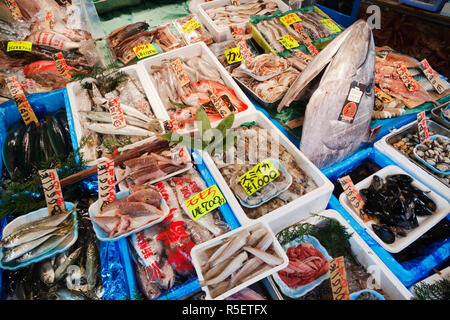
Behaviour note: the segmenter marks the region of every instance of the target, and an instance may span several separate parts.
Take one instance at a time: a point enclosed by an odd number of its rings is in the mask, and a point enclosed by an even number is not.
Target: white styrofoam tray
[[[399,166],[406,171],[412,176],[423,182],[425,184],[432,190],[447,199],[450,199],[450,188],[415,163],[387,142],[389,138],[401,131],[405,130],[407,128],[415,125],[417,121],[413,121],[413,122],[393,131],[375,143],[374,145],[377,150],[386,155],[392,160]]]
[[[81,88],[80,81],[75,81],[77,82],[72,82],[67,85],[67,91],[71,107],[74,127],[78,144],[79,146],[83,136],[82,132],[82,128],[81,119],[78,110],[85,110],[81,104],[76,94],[76,92],[80,90],[85,90]],[[140,77],[138,76],[137,65],[130,66],[124,67],[118,70],[123,72],[129,75],[135,81],[140,81]],[[88,159],[88,165],[96,165],[99,161],[99,159],[94,160]],[[148,95],[147,94],[147,99],[154,114],[156,118],[157,117]],[[85,152],[85,147],[79,151],[81,152]],[[142,83],[141,81],[141,86],[144,87]]]
[[[414,289],[417,285],[422,284],[430,284],[428,285],[434,284],[434,283],[443,279],[447,279],[450,280],[450,266],[440,271],[438,272],[440,273],[435,273],[428,277],[411,286],[410,291],[413,295],[414,293]]]
[[[367,272],[372,274],[375,281],[374,285],[379,284],[384,293],[391,299],[396,300],[409,300],[412,296],[408,290],[392,272],[362,239],[354,230],[346,220],[335,210],[326,210],[319,213],[319,215],[335,219],[346,228],[348,233],[352,234],[352,237],[349,239],[352,251],[355,256],[356,260],[360,262]],[[278,219],[272,219],[268,223],[275,235],[284,229],[297,223],[303,223],[307,222],[312,224],[316,224],[320,221],[320,217],[314,216],[310,216],[311,212],[303,211],[297,216],[289,215],[282,213]],[[275,291],[277,294],[278,288]],[[282,299],[281,295],[278,297]]]
[[[214,0],[216,1],[205,2],[199,5],[197,9],[198,16],[202,24],[204,24],[213,37],[216,42],[220,42],[228,40],[232,40],[232,36],[228,28],[219,26],[209,17],[205,10],[212,8],[223,7],[231,4],[231,0]],[[277,4],[280,11],[284,12],[290,10],[289,6],[281,0],[274,0]],[[252,0],[239,0],[240,4],[242,5],[251,1]],[[238,24],[238,27],[246,27],[248,23],[244,23]]]
[[[183,58],[202,56],[209,64],[214,65],[219,72],[226,86],[234,90],[236,96],[248,106],[248,109],[237,114],[236,117],[250,112],[255,110],[255,108],[251,102],[231,76],[217,59],[215,55],[211,51],[202,41],[191,45],[179,48],[168,52],[144,59],[137,64],[138,72],[142,84],[152,106],[156,117],[160,119],[170,120],[170,117],[149,75],[148,70],[153,66],[158,66],[162,64],[163,60],[171,59],[176,57]],[[179,130],[178,133],[196,132],[197,128],[192,130]]]
[[[202,151],[203,160],[225,196],[240,223],[244,225],[256,220],[267,220],[273,217],[278,217],[282,213],[286,213],[289,215],[298,215],[300,209],[310,212],[315,211],[320,211],[325,209],[331,196],[334,186],[322,172],[283,134],[279,130],[264,114],[259,111],[236,117],[233,127],[239,127],[243,122],[255,121],[257,125],[267,130],[273,135],[278,134],[279,142],[294,158],[299,166],[316,184],[317,188],[257,219],[251,219],[247,216],[233,192],[219,171],[210,155]]]
[[[427,187],[416,179],[413,180],[412,185],[424,191],[431,191],[427,194],[436,204],[437,208],[431,216],[418,216],[417,218],[419,226],[408,231],[406,237],[396,237],[394,243],[390,244],[385,243],[376,235],[371,226],[375,222],[372,220],[364,223],[349,202],[345,193],[340,193],[339,200],[341,204],[364,229],[387,251],[393,253],[397,253],[404,249],[416,240],[440,221],[447,216],[450,211],[450,207],[449,202]],[[376,172],[355,185],[356,189],[359,190],[369,187],[372,181],[373,176],[376,175],[383,179],[389,175],[398,174],[408,174],[399,167],[394,165],[390,165]]]
[[[202,286],[203,291],[206,293],[206,300],[222,300],[257,282],[269,276],[274,273],[287,267],[289,260],[284,250],[281,246],[267,223],[259,221],[245,226],[240,227],[213,239],[207,241],[199,245],[194,246],[191,251],[192,262],[194,266],[200,283],[204,281],[203,275],[201,269],[200,254],[204,251],[221,243],[223,239],[231,237],[240,232],[246,229],[251,231],[254,228],[262,226],[273,238],[272,246],[276,255],[283,259],[282,264],[274,267],[267,271],[262,273],[247,281],[227,291],[213,299],[210,294],[209,286]]]

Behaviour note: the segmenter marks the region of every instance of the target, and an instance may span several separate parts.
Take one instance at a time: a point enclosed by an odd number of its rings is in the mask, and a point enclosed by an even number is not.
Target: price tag
[[[151,43],[147,43],[147,44],[137,46],[133,48],[133,50],[135,53],[138,59],[140,59],[157,54],[158,53],[156,49]]]
[[[319,53],[317,49],[313,44],[311,39],[304,29],[302,25],[300,23],[296,23],[293,25],[295,30],[296,30],[299,35],[301,40],[307,48],[311,55],[315,56]]]
[[[283,45],[286,49],[290,49],[295,48],[299,46],[298,42],[290,35],[286,35],[278,39]]]
[[[417,114],[418,132],[419,138],[421,142],[425,141],[425,140],[429,139],[429,133],[426,122],[427,120],[425,116],[425,111],[423,111]]]
[[[363,208],[365,203],[364,202],[353,183],[350,177],[349,176],[345,176],[338,179],[342,187],[345,194],[352,205],[356,210],[358,214],[364,222],[366,222],[372,220],[372,219],[368,217],[369,216],[365,214],[362,209]]]
[[[295,23],[302,21],[298,16],[296,13],[290,13],[286,15],[285,15],[280,18],[280,20],[285,26],[289,26]]]
[[[182,63],[180,59],[178,58],[171,63],[171,66],[174,71],[176,75],[177,80],[182,87],[190,82],[190,80],[187,74],[182,65]]]
[[[30,52],[32,49],[32,42],[28,41],[9,41],[7,45],[7,52],[14,51],[26,51]]]
[[[202,24],[197,21],[193,19],[192,19],[188,21],[182,26],[181,31],[188,34],[190,33],[201,26]]]
[[[228,64],[233,64],[237,62],[239,62],[243,60],[242,56],[238,47],[234,47],[234,48],[229,49],[224,52]]]
[[[230,114],[231,114],[231,111],[229,107],[222,97],[218,98],[209,85],[209,89],[207,89],[207,92],[211,101],[215,108],[222,118],[224,118]]]
[[[427,78],[431,83],[435,89],[439,94],[441,94],[447,89],[448,89],[447,85],[437,74],[431,67],[426,59],[425,59],[420,62],[419,66],[424,73]]]
[[[375,86],[375,97],[381,101],[383,103],[389,103],[394,101],[395,99],[389,95],[379,88],[380,87]]]
[[[187,200],[185,203],[194,221],[199,219],[208,213],[216,209],[227,202],[224,197],[217,186],[218,185],[214,185],[196,194]]]
[[[280,174],[279,172],[267,158],[259,163],[254,167],[239,178],[240,183],[248,195],[251,195],[269,183],[277,178]]]
[[[36,126],[40,125],[38,120],[30,104],[27,99],[23,90],[17,78],[13,76],[14,77],[9,77],[5,79],[5,81],[15,103],[22,117],[25,124],[27,125],[32,122],[35,122]]]
[[[55,21],[54,20],[54,16],[53,12],[49,11],[47,11],[44,22],[45,22],[46,29],[51,30],[53,30]]]
[[[333,33],[339,32],[342,30],[330,19],[324,19],[319,21],[328,29]]]
[[[65,206],[58,174],[56,169],[51,169],[47,170],[39,170],[38,172],[41,180],[44,193],[48,209],[49,215],[53,215],[57,213],[61,212],[65,210]]]
[[[252,61],[252,55],[249,50],[243,37],[244,35],[244,29],[242,28],[237,27],[237,25],[230,25],[230,31],[232,35],[234,41],[236,45],[239,49],[239,51],[243,59],[246,63],[246,64],[250,64]]]
[[[109,106],[109,111],[112,119],[112,123],[115,128],[118,129],[126,127],[126,122],[123,111],[122,111],[118,97],[112,99],[108,102]]]
[[[348,96],[339,116],[338,120],[344,122],[353,123],[357,113],[362,96],[366,88],[366,85],[353,81],[350,88]]]
[[[100,213],[105,205],[112,202],[116,200],[115,188],[114,169],[114,163],[113,159],[108,161],[103,161],[97,165],[98,181],[99,209]]]
[[[59,73],[64,76],[70,79],[72,78],[72,77],[69,71],[70,71],[70,68],[66,62],[62,53],[60,52],[58,52],[52,55]]]
[[[418,83],[417,82],[412,76],[403,62],[397,61],[394,63],[397,69],[397,72],[400,78],[403,82],[406,87],[409,91],[415,91],[419,89],[420,88]]]
[[[343,256],[338,257],[329,261],[329,268],[330,282],[333,296],[333,300],[350,300],[350,296],[346,274],[345,264]]]
[[[186,163],[190,161],[190,157],[188,155],[186,148],[181,145],[177,144],[171,148],[171,157],[174,162],[178,164],[182,164]]]
[[[8,7],[11,13],[14,20],[18,20],[23,19],[23,17],[19,7],[18,6],[15,0],[5,0],[6,4]]]

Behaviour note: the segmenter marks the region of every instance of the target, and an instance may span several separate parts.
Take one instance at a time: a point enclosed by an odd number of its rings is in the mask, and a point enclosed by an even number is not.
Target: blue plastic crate
[[[399,2],[405,4],[423,9],[428,11],[432,11],[434,12],[436,11],[441,10],[444,5],[448,0],[435,0],[430,3],[418,0],[399,0]]]
[[[332,194],[329,204],[327,208],[337,210],[343,217],[380,258],[385,264],[399,279],[407,288],[431,274],[434,268],[438,267],[450,257],[450,239],[448,238],[442,241],[436,241],[426,249],[427,253],[423,256],[408,261],[402,262],[397,261],[391,254],[380,246],[364,229],[341,205],[338,199]],[[370,159],[380,166],[385,167],[389,165],[395,165],[395,163],[372,147],[360,151],[349,158],[325,170],[324,173],[334,184],[338,178],[344,175],[360,164],[364,159]],[[446,219],[450,220],[450,215]]]

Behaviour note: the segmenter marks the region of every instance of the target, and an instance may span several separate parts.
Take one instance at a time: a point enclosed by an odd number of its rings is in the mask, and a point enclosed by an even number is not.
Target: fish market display
[[[273,246],[273,237],[265,227],[259,225],[250,228],[242,230],[234,235],[220,240],[218,244],[199,252],[200,266],[203,278],[203,282],[202,286],[207,286],[209,290],[211,298],[215,298],[262,273],[282,264],[284,259],[278,255]]]
[[[170,215],[161,223],[136,233],[129,238],[129,247],[134,264],[137,283],[141,293],[148,299],[154,299],[176,286],[192,279],[195,274],[191,259],[190,251],[194,245],[214,238],[228,231],[229,227],[222,219],[218,210],[214,210],[196,221],[194,221],[185,204],[186,200],[206,188],[206,184],[194,169],[185,173],[156,183],[155,186],[166,202],[170,210]]]
[[[256,57],[252,59],[250,63],[245,63],[245,68],[253,74],[259,76],[266,76],[278,73],[284,71],[290,67],[290,62],[287,60],[269,53],[270,54],[263,54]]]
[[[181,35],[183,39],[188,45],[198,42],[203,42],[208,45],[212,43],[213,39],[205,27],[198,22],[198,18],[193,15],[188,16],[177,19],[173,22],[175,27]],[[190,28],[190,24],[193,19],[195,21],[199,24],[193,24],[196,29]]]
[[[416,155],[420,158],[424,160],[430,165],[439,171],[446,172],[450,171],[450,139],[443,136],[441,137],[437,137],[433,140],[430,139],[425,141],[418,145]]]
[[[295,159],[282,145],[278,143],[278,150],[272,150],[274,142],[271,132],[256,125],[242,126],[233,130],[237,135],[237,143],[224,153],[214,155],[213,159],[220,172],[236,196],[247,201],[254,205],[254,207],[243,206],[242,208],[250,219],[256,219],[280,207],[317,188],[313,180],[300,168]],[[262,188],[249,197],[239,182],[239,178],[248,171],[253,168],[256,164],[269,157],[269,153],[275,151],[281,164],[292,177],[292,182],[289,186],[289,180],[287,176],[280,171],[280,176],[271,183]],[[272,197],[271,201],[263,202]]]
[[[319,168],[323,168],[339,161],[355,151],[367,136],[374,105],[374,90],[372,86],[375,66],[375,55],[374,44],[371,30],[365,21],[359,20],[343,32],[314,58],[314,63],[309,64],[294,82],[280,103],[278,111],[292,102],[300,98],[306,86],[329,64],[322,76],[318,87],[312,95],[306,109],[300,148],[305,155]],[[357,106],[355,102],[348,101],[351,90],[358,92]]]
[[[387,176],[383,179],[374,174],[370,187],[359,191],[365,200],[365,204],[363,208],[364,212],[377,221],[377,223],[372,224],[372,229],[379,238],[386,243],[391,244],[395,242],[396,236],[406,236],[408,231],[419,226],[418,217],[433,215],[437,208],[436,203],[427,195],[427,191],[419,189],[411,184],[415,180],[408,175],[400,174]]]
[[[64,109],[51,114],[49,114],[39,120],[40,125],[37,127],[34,122],[26,126],[22,123],[13,125],[9,130],[3,143],[2,150],[2,159],[12,181],[26,181],[31,175],[36,174],[38,170],[42,169],[42,164],[50,159],[55,155],[68,155],[72,150],[70,135],[66,115]]]
[[[154,32],[154,40],[161,48],[164,52],[168,52],[177,48],[179,48],[185,46],[185,43],[181,40],[178,39],[171,31],[169,27],[169,24],[158,26],[151,30]]]

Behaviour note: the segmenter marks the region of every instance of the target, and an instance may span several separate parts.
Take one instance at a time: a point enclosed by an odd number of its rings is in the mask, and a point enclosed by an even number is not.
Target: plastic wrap
[[[208,45],[208,44],[212,43],[213,39],[212,37],[203,25],[198,22],[198,18],[194,15],[183,17],[174,21],[174,25],[184,40],[188,44],[192,44],[201,41]],[[191,25],[196,25],[195,22],[201,24],[195,29],[187,27],[187,23],[191,24],[192,19],[196,21]]]

